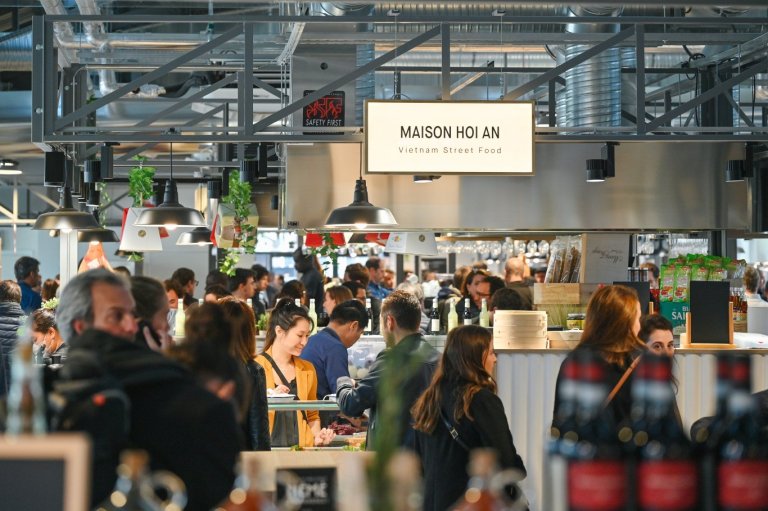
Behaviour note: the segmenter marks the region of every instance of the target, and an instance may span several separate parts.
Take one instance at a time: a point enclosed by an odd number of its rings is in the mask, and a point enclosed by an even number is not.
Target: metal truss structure
[[[472,74],[523,75],[524,82],[505,92],[501,100],[535,99],[546,121],[537,123],[535,141],[764,141],[768,136],[765,105],[755,92],[764,93],[761,74],[768,73],[766,18],[681,17],[672,19],[659,17],[551,16],[506,17],[503,12],[484,17],[342,16],[165,17],[162,21],[146,16],[43,16],[33,20],[33,92],[32,141],[45,150],[68,144],[81,144],[83,158],[94,154],[97,149],[83,144],[132,142],[146,144],[119,157],[123,160],[158,142],[228,143],[279,142],[361,142],[361,126],[334,129],[332,133],[290,126],[290,116],[312,102],[370,72],[420,72],[440,75],[440,99],[451,100],[457,72],[469,81]],[[556,122],[557,88],[563,86],[566,72],[612,48],[634,48],[634,65],[621,67],[622,74],[635,78],[634,115],[623,116],[633,122],[628,126],[558,126]],[[291,101],[287,88],[270,85],[255,75],[256,70],[286,67],[296,46],[311,41],[324,42],[377,45],[377,57],[305,96]],[[58,24],[118,23],[141,25],[208,24],[216,27],[217,34],[197,43],[186,40],[183,51],[169,52],[142,61],[142,53],[134,50],[129,60],[107,42],[100,45],[83,32],[64,45],[57,41]],[[471,66],[451,67],[451,54],[468,43],[492,46],[495,40],[502,52],[517,46],[553,44],[578,44],[586,49],[553,67]],[[137,97],[134,92],[169,73],[197,69],[221,72],[222,79],[188,95],[174,99]],[[130,126],[115,128],[98,124],[97,110],[115,104],[148,101],[155,104],[155,112]],[[673,47],[721,45],[723,50],[711,56],[694,59],[678,67],[648,67],[648,53]],[[88,96],[87,72],[105,69],[142,74],[101,97]],[[218,101],[218,106],[177,127],[177,133],[166,132],[164,118],[195,103]],[[440,53],[440,65],[397,68],[397,58],[417,48]],[[716,103],[721,112],[735,112],[741,121],[692,125],[703,105]],[[618,26],[617,31],[526,32],[523,27],[543,24],[550,26]],[[278,103],[280,109],[258,120],[253,117],[254,102]],[[375,27],[371,30],[352,30],[327,34],[308,30],[314,24],[335,27]],[[407,32],[408,40],[393,44],[392,27],[425,27],[417,33]],[[237,98],[212,100],[210,96],[220,89],[237,87]],[[79,62],[68,62],[60,69],[61,53],[80,47]],[[262,25],[281,26],[282,40],[263,35]],[[744,101],[734,99],[733,89],[748,85],[753,96]],[[467,25],[499,27],[497,32],[461,31]],[[237,125],[230,125],[228,115],[217,115],[237,107]]]

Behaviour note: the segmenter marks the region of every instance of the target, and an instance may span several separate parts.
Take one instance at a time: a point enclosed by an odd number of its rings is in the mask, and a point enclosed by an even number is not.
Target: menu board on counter
[[[732,344],[733,336],[731,328],[732,313],[729,307],[730,289],[730,282],[692,281],[690,289],[690,330],[688,334],[688,342],[692,345],[699,343],[724,344]]]
[[[591,283],[609,283],[627,280],[627,269],[630,257],[630,235],[618,233],[584,233],[582,237],[582,253],[580,273],[580,282]]]
[[[334,511],[336,507],[336,467],[327,467],[325,468],[279,468],[276,475],[277,485],[277,493],[276,497],[278,503],[285,502],[300,503],[300,509],[318,511]]]

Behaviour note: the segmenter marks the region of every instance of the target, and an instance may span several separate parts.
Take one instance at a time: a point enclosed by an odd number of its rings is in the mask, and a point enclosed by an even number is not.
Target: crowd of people
[[[179,267],[167,281],[98,269],[76,275],[61,291],[55,311],[43,307],[39,262],[25,257],[16,262],[16,281],[0,281],[0,399],[8,391],[10,359],[19,326],[29,314],[30,339],[41,348],[42,362],[61,366],[60,378],[80,378],[106,374],[118,382],[130,401],[126,444],[147,450],[154,468],[175,472],[189,488],[189,510],[209,510],[227,494],[235,477],[233,469],[240,450],[269,450],[273,447],[328,445],[334,438],[333,423],[346,422],[357,426],[368,409],[367,448],[374,450],[386,445],[410,448],[421,456],[426,488],[425,509],[443,510],[458,498],[468,481],[466,469],[471,449],[489,447],[497,450],[500,467],[525,475],[525,464],[517,453],[493,376],[496,357],[488,328],[466,324],[449,331],[442,355],[424,339],[424,333],[432,333],[425,314],[436,300],[438,309],[467,302],[475,324],[484,301],[490,310],[531,310],[530,278],[521,259],[508,260],[503,278],[479,266],[459,268],[452,279],[434,285],[434,275],[425,275],[422,284],[412,277],[395,287],[384,260],[373,256],[366,263],[347,266],[342,283],[330,286],[311,257],[299,251],[293,257],[302,278],[276,286],[265,267],[237,268],[231,277],[214,270],[207,275],[200,299],[194,297],[200,287],[193,270]],[[622,286],[605,286],[594,293],[589,303],[582,340],[564,362],[587,350],[597,355],[604,365],[606,380],[617,391],[606,405],[618,424],[630,415],[630,386],[622,384],[642,353],[649,351],[673,356],[672,326],[660,316],[642,316],[636,291]],[[358,381],[349,377],[347,352],[368,328],[380,333],[387,346]],[[311,401],[330,396],[336,398],[340,413],[269,411],[267,398],[273,394]],[[93,504],[105,499],[115,480],[104,476],[104,466],[94,462]],[[185,309],[185,335],[173,337],[173,309]],[[256,351],[257,320],[266,313],[264,349]],[[316,333],[310,302],[328,326]],[[563,415],[557,391],[552,426]]]

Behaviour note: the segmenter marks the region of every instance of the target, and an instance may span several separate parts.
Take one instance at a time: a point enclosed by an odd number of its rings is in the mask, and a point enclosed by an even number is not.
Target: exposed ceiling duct
[[[21,32],[5,34],[0,40],[0,70],[7,71],[31,71],[32,67],[31,57],[32,45],[32,37],[31,30],[26,30]]]

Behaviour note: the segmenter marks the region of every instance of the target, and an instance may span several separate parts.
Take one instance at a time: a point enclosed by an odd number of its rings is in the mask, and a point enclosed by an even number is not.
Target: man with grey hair
[[[106,270],[96,269],[76,276],[62,291],[57,316],[62,336],[70,345],[69,357],[62,370],[64,376],[75,375],[79,378],[87,377],[89,368],[98,368],[121,384],[130,401],[129,440],[132,446],[146,450],[150,456],[152,468],[169,470],[179,476],[186,485],[189,501],[186,510],[209,511],[228,494],[234,480],[233,470],[240,448],[239,431],[231,405],[198,386],[190,372],[182,366],[160,354],[132,341],[137,331],[134,300],[125,280]],[[112,487],[99,489],[108,495]]]

